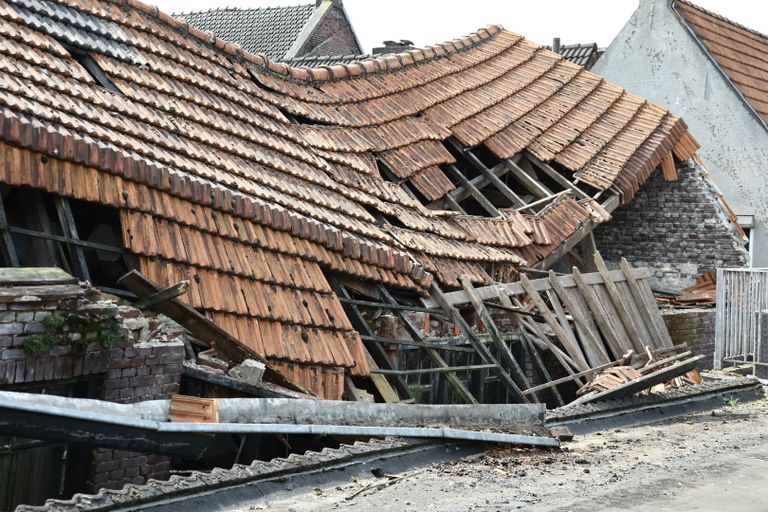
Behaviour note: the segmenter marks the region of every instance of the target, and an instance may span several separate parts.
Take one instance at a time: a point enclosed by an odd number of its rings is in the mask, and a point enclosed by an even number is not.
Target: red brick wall
[[[358,47],[353,30],[341,7],[335,4],[325,16],[305,43],[296,56],[347,55],[358,55],[364,53],[362,49]]]

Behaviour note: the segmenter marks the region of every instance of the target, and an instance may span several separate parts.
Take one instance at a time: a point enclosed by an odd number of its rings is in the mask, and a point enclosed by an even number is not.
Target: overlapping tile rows
[[[674,7],[703,44],[716,62],[764,121],[768,122],[768,36],[742,26],[714,13],[708,11],[689,2],[675,0]]]
[[[629,191],[672,149],[683,158],[694,143],[680,143],[686,130],[680,120],[627,94],[513,34],[493,27],[449,44],[357,64],[311,70],[291,68],[245,52],[138,2],[79,0],[15,0],[0,7],[0,181],[109,205],[120,209],[124,246],[139,256],[141,270],[162,284],[188,278],[191,284],[185,299],[322,397],[340,399],[344,372],[367,374],[366,356],[323,272],[330,271],[423,293],[435,277],[445,286],[458,286],[462,273],[481,285],[513,278],[516,266],[543,258],[594,215],[597,205],[564,196],[537,215],[506,214],[504,219],[484,219],[427,210],[399,186],[382,178],[378,165],[411,182],[428,197],[438,198],[454,187],[439,166],[454,160],[442,142],[451,135],[468,143],[485,141],[500,156],[517,148],[544,152],[581,162],[584,178]],[[143,64],[93,49],[93,40],[80,33],[84,19],[98,35],[100,23],[120,28],[119,42],[137,51]],[[60,29],[74,32],[66,43],[88,53],[117,91],[108,89],[72,57],[61,41]],[[23,8],[41,18],[56,15],[56,30],[42,29],[14,6],[23,1]],[[632,174],[620,164],[626,153],[628,163],[643,171]],[[519,129],[530,130],[531,136],[520,138]]]
[[[629,93],[540,46],[497,27],[490,27],[464,39],[397,55],[315,69],[293,68],[272,63],[268,72],[255,72],[256,79],[285,99],[288,111],[322,125],[308,128],[310,145],[323,148],[332,145],[349,152],[373,151],[398,179],[408,179],[422,194],[427,187],[420,174],[428,170],[434,185],[450,181],[435,177],[439,165],[455,161],[441,143],[449,134],[468,147],[483,144],[501,159],[508,159],[526,149],[544,162],[556,162],[582,182],[602,191],[614,187],[626,203],[644,180],[643,173],[627,168],[637,153],[650,155],[649,165],[655,169],[665,155],[658,157],[654,151],[661,141],[671,139],[672,145],[686,130],[685,122],[663,109]]]

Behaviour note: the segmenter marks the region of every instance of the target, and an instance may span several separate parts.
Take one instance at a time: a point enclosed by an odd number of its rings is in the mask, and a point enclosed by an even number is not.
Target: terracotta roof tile
[[[141,3],[82,0],[13,0],[15,6],[0,5],[0,181],[11,185],[39,187],[53,193],[105,204],[120,209],[125,246],[140,257],[141,270],[167,285],[188,275],[192,282],[186,299],[303,381],[322,374],[329,380],[308,387],[322,393],[338,394],[337,374],[343,367],[360,374],[368,372],[359,336],[353,331],[323,272],[332,271],[423,293],[435,277],[447,286],[458,286],[461,273],[480,284],[511,277],[520,263],[534,263],[551,252],[594,215],[592,205],[565,194],[534,218],[510,212],[500,219],[483,219],[428,211],[397,184],[382,179],[379,163],[432,200],[455,187],[439,167],[455,159],[443,143],[450,137],[485,146],[504,159],[526,149],[546,162],[556,161],[597,188],[618,190],[627,201],[668,153],[690,154],[692,145],[679,119],[564,61],[561,57],[498,27],[489,27],[461,40],[357,64],[299,71],[265,59],[193,29]],[[103,89],[60,44],[68,35],[85,47],[119,92]],[[142,66],[114,48],[134,48],[145,62]],[[381,214],[396,219],[396,225],[380,225]],[[46,20],[24,18],[24,8]]]
[[[764,121],[768,123],[768,49],[768,36],[738,24],[689,2],[679,0],[674,2],[674,6],[702,44],[735,86]]]

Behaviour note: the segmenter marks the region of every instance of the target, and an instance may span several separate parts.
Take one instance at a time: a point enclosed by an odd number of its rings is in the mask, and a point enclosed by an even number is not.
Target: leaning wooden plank
[[[499,287],[509,296],[523,295],[527,293],[520,281],[490,285],[476,288],[477,293],[481,300],[496,299]],[[444,293],[445,299],[449,304],[454,305],[469,304],[469,299],[463,290]],[[534,289],[539,292],[552,288],[547,278],[530,280]],[[601,275],[597,273],[582,274],[585,282],[590,285],[602,283],[603,279]],[[650,270],[644,268],[630,269],[631,275],[636,279],[643,279],[651,276]],[[613,270],[609,272],[613,282],[621,282],[626,281],[626,277],[622,270]],[[576,284],[572,276],[564,275],[559,278],[566,289],[575,288]],[[428,298],[423,301],[429,307],[439,306],[433,298]]]
[[[524,402],[529,402],[529,400],[522,392],[514,380],[498,361],[487,346],[481,342],[477,335],[467,323],[456,308],[447,303],[443,298],[443,294],[438,285],[434,282],[430,287],[430,293],[432,298],[436,300],[437,304],[448,314],[450,319],[458,326],[461,332],[480,355],[483,362],[497,365],[495,372],[498,376],[500,382],[508,392]]]
[[[581,335],[586,357],[591,366],[594,366],[610,362],[610,358],[597,332],[592,326],[587,318],[581,305],[576,303],[562,285],[559,278],[554,272],[550,271],[549,280],[557,295],[573,318],[578,330]]]
[[[527,393],[531,393],[571,381],[578,377],[592,377],[597,372],[622,364],[631,357],[632,353],[630,352],[620,359],[598,366],[587,371],[581,372],[565,377],[551,381],[547,383],[536,386],[525,391]]]
[[[619,341],[616,332],[606,316],[605,312],[602,306],[591,287],[582,279],[579,270],[575,266],[572,273],[581,294],[589,308],[592,317],[598,325],[609,348],[615,358],[619,357],[626,352]]]
[[[263,357],[212,322],[193,308],[177,299],[173,299],[164,303],[155,306],[155,310],[169,317],[183,326],[196,337],[208,343],[233,363],[239,363],[246,359],[254,359],[265,364],[265,379],[285,387],[304,393],[312,394],[306,390],[288,380],[281,374]],[[118,279],[118,283],[125,286],[139,297],[146,297],[161,290],[161,286],[150,280],[135,269]]]
[[[636,324],[636,320],[631,315],[629,310],[623,300],[617,286],[610,277],[609,271],[599,251],[595,251],[593,257],[597,269],[603,278],[604,282],[604,286],[621,320],[633,346],[635,351],[640,353],[648,343],[649,340],[644,340],[640,331]]]
[[[544,293],[552,308],[552,310],[564,331],[571,341],[574,346],[579,346],[578,340],[574,332],[563,308],[557,296],[553,290],[548,290]]]
[[[704,355],[699,355],[660,369],[644,376],[617,387],[590,396],[586,396],[574,402],[584,403],[589,402],[629,396],[659,384],[664,383],[674,378],[684,374],[695,368],[698,362],[704,358]]]
[[[521,340],[521,344],[527,356],[532,359],[537,372],[547,383],[553,380],[537,349],[536,345],[523,333],[524,326],[519,325],[518,330]],[[500,291],[498,296],[500,304],[511,310],[519,311],[517,314],[523,315],[519,312],[522,308],[515,307],[510,298]],[[556,387],[552,387],[552,392],[556,400],[561,406],[565,404],[563,399]]]
[[[628,285],[627,281],[618,283],[614,282],[619,292],[620,297],[630,315],[635,321],[635,325],[640,335],[644,347],[655,345],[655,339],[648,327],[641,312],[641,306],[636,303]]]
[[[625,278],[635,302],[638,306],[644,322],[651,333],[654,341],[654,348],[672,345],[671,339],[669,345],[664,345],[664,338],[669,336],[668,332],[665,327],[661,329],[655,318],[654,312],[658,314],[658,307],[654,300],[653,305],[649,304],[645,296],[646,292],[640,286],[633,273],[633,270],[626,259],[622,258],[620,261],[620,269],[624,274]]]
[[[635,350],[634,344],[621,319],[616,309],[614,304],[603,285],[596,285],[591,287],[595,297],[598,301],[606,318],[612,327],[616,335],[616,338],[623,352],[630,350]]]
[[[569,375],[573,375],[577,372],[582,371],[577,364],[571,357],[550,341],[549,336],[538,323],[528,318],[520,316],[518,319],[520,326],[524,328],[520,331],[532,344],[536,345],[543,350],[549,350]],[[515,301],[519,304],[519,301],[516,297]],[[576,379],[581,383],[580,378]]]
[[[493,319],[485,307],[483,303],[475,293],[470,278],[466,275],[461,275],[460,280],[462,286],[467,294],[474,309],[484,324],[499,355],[501,360],[517,379],[521,389],[527,389],[531,386],[523,370],[512,354],[508,346],[503,339]]]
[[[444,378],[456,392],[461,399],[470,404],[478,404],[477,400],[465,385],[458,377],[454,371],[449,371],[444,374]],[[415,341],[423,343],[423,339],[417,327],[413,325],[411,321],[402,310],[397,309],[393,311],[403,326]],[[437,368],[448,368],[449,366],[437,350],[432,348],[422,348],[422,350]],[[398,304],[385,287],[380,286],[378,290],[382,298],[387,302],[391,304]]]
[[[685,352],[668,357],[651,363],[637,369],[642,373],[646,374],[650,373],[664,366],[675,362],[681,360],[687,359],[693,355],[691,351],[685,351]]]
[[[649,284],[648,280],[644,279],[637,282],[643,294],[643,298],[647,305],[653,322],[656,328],[659,333],[658,344],[655,348],[669,347],[673,345],[672,341],[665,323],[660,311],[657,303]]]
[[[525,275],[521,274],[521,283],[536,307],[543,316],[546,322],[554,332],[556,336],[567,352],[576,363],[579,370],[588,370],[589,366],[580,348],[572,344],[570,339],[564,331],[553,314],[533,287],[530,281]]]
[[[400,399],[398,394],[390,384],[385,376],[377,373],[371,373],[370,377],[371,381],[385,403],[397,403]],[[379,368],[376,362],[366,348],[364,348],[368,364],[371,371],[378,370]]]

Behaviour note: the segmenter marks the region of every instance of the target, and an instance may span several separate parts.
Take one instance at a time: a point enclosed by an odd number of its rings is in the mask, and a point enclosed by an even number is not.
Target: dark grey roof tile
[[[218,9],[176,14],[174,16],[187,22],[198,29],[210,32],[227,41],[237,43],[250,53],[263,53],[274,59],[282,59],[296,40],[307,22],[316,9],[314,4],[285,7],[275,7],[251,9]]]

